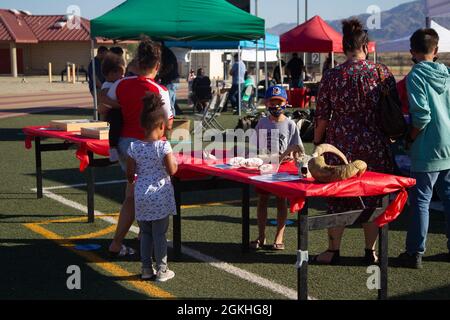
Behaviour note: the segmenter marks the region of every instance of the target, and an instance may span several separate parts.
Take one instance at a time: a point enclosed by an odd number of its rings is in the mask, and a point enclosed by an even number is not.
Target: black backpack
[[[380,80],[380,84],[381,90],[380,97],[378,103],[378,118],[380,122],[379,126],[382,132],[388,137],[392,140],[400,139],[407,133],[408,127],[402,111],[401,104],[398,97],[394,97],[391,93],[390,89],[386,83],[385,77],[380,69],[380,65],[377,65],[377,70]]]

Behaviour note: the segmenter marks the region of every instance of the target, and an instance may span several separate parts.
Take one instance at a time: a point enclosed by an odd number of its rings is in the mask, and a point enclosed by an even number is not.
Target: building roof
[[[17,13],[8,10],[4,10],[0,9],[0,22],[3,27],[7,32],[2,34],[6,37],[4,38],[0,38],[0,41],[9,41],[13,40],[17,43],[37,43],[38,40],[24,19],[25,14],[21,12],[17,11]]]
[[[14,10],[0,9],[0,41],[13,41],[17,43],[37,43],[43,41],[90,41],[90,22],[86,19],[74,16],[58,15],[32,15],[27,12]]]

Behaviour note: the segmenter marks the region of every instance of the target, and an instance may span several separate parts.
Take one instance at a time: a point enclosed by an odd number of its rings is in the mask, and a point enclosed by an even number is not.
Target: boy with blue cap
[[[255,128],[258,139],[258,147],[259,151],[266,150],[271,154],[283,154],[292,146],[299,146],[304,150],[300,135],[300,133],[296,123],[284,115],[288,100],[286,90],[281,86],[272,86],[266,91],[265,102],[269,116],[261,119]],[[251,242],[250,246],[255,249],[260,249],[266,244],[265,228],[267,220],[267,209],[270,193],[264,191],[257,188],[258,198],[257,215],[259,235],[257,240]],[[272,249],[277,250],[285,250],[284,237],[285,225],[287,217],[287,209],[286,198],[277,198],[277,230]]]

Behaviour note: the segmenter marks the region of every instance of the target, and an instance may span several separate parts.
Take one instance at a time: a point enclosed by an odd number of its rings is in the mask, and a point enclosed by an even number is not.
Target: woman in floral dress
[[[323,142],[333,145],[343,152],[349,161],[362,160],[368,164],[368,170],[378,172],[391,173],[393,169],[392,158],[389,145],[389,138],[384,135],[379,128],[380,120],[377,114],[377,107],[381,91],[378,69],[385,79],[386,83],[391,89],[393,96],[397,98],[396,84],[395,79],[386,66],[367,61],[369,39],[366,31],[357,19],[343,21],[343,47],[347,58],[346,62],[328,71],[323,77],[319,90],[316,113],[316,125],[314,143],[317,145]],[[344,227],[328,229],[329,241],[329,249],[318,256],[316,262],[326,264],[335,264],[339,263],[340,254],[339,250]],[[378,261],[374,250],[378,233],[377,227],[372,223],[364,224],[365,244],[365,260],[369,265]],[[328,203],[329,213],[335,213],[344,212],[362,208],[360,198],[342,198],[338,199],[330,199]],[[366,207],[375,207],[380,203],[381,197],[371,197],[362,199]],[[342,164],[338,158],[333,156],[327,156],[327,163],[335,165]]]

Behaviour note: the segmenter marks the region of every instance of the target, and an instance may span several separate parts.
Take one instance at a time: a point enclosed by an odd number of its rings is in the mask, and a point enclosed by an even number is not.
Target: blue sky
[[[81,15],[89,19],[95,18],[123,2],[125,0],[0,0],[0,8],[12,8],[30,11],[35,14],[61,14],[66,12],[69,5],[78,5],[81,10]],[[367,9],[370,5],[376,5],[380,7],[382,11],[390,9],[402,3],[411,2],[411,0],[308,0],[309,16],[320,15],[327,20],[331,20],[345,18],[351,15],[365,13]],[[288,23],[297,21],[297,0],[258,0],[258,15],[266,20],[266,26],[271,27],[279,23]],[[300,22],[304,21],[304,0],[300,0]],[[252,8],[252,13],[254,13],[254,0],[251,0]]]

